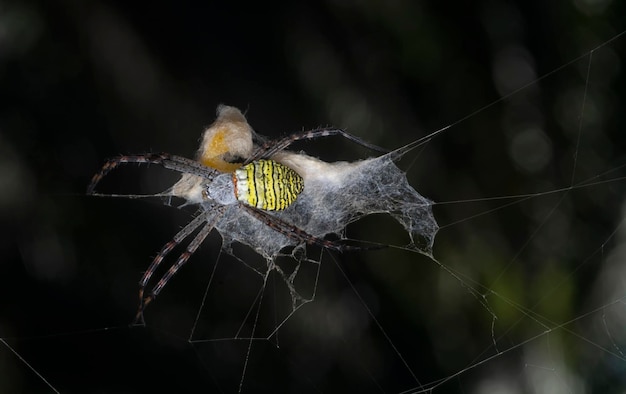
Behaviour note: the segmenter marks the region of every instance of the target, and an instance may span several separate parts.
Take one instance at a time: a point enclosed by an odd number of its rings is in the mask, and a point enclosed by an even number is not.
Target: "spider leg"
[[[155,271],[170,251],[187,237],[194,231],[204,222],[206,221],[206,217],[203,214],[199,214],[189,223],[175,235],[173,239],[163,246],[163,247],[154,259],[148,268],[144,273],[139,283],[140,287],[140,299],[143,298],[143,293],[145,288]]]
[[[98,183],[112,170],[116,168],[121,164],[132,163],[140,163],[157,164],[161,165],[165,168],[182,173],[188,173],[208,179],[212,179],[218,172],[205,166],[199,162],[179,156],[173,155],[166,153],[146,153],[148,154],[130,155],[124,155],[109,159],[103,166],[99,172],[94,175],[87,189],[87,194],[93,194]]]
[[[338,135],[365,147],[380,152],[386,153],[389,151],[369,143],[341,129],[327,128],[323,128],[321,129],[316,129],[290,135],[274,141],[268,141],[256,149],[252,156],[244,163],[244,165],[256,160],[264,158],[270,158],[275,154],[285,149],[293,143],[300,140],[313,139],[323,137]]]
[[[204,214],[200,214],[179,232],[175,235],[174,239],[166,244],[153,261],[148,269],[144,274],[140,282],[140,292],[139,290],[140,303],[137,313],[135,317],[134,324],[144,324],[143,312],[148,304],[157,296],[167,283],[176,273],[189,259],[208,235],[214,227],[223,210],[218,210],[209,222]],[[170,251],[204,222],[206,223],[190,243],[185,250],[157,283],[148,296],[144,297],[144,293],[146,285],[156,269],[165,257]]]
[[[324,248],[341,252],[349,250],[363,250],[363,248],[356,246],[346,245],[340,242],[327,240],[314,236],[287,222],[281,219],[271,215],[265,211],[258,209],[254,207],[242,204],[241,206],[249,212],[253,216],[274,230],[296,241],[304,242],[310,245],[315,245]]]
[[[140,287],[139,292],[139,296],[140,304],[139,311],[135,319],[135,324],[139,321],[143,322],[142,312],[145,307],[144,302],[144,291],[147,284],[158,267],[164,259],[170,252],[175,247],[197,229],[202,223],[206,221],[206,217],[202,214],[199,214],[188,224],[175,235],[173,239],[163,246],[148,268],[144,273],[139,283]]]

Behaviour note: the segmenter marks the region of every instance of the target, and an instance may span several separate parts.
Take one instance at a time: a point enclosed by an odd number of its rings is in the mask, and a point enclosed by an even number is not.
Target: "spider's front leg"
[[[216,175],[216,171],[196,161],[167,153],[146,153],[148,154],[130,155],[126,155],[120,156],[107,160],[98,173],[94,175],[87,189],[87,194],[90,195],[96,194],[95,189],[98,183],[111,171],[116,168],[121,164],[134,163],[158,164],[168,169],[182,173],[187,173],[199,176],[210,180]]]

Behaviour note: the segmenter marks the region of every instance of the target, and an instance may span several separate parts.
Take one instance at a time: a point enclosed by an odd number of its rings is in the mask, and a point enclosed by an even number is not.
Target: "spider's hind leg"
[[[341,129],[329,128],[321,128],[292,134],[277,140],[268,141],[256,149],[252,156],[247,160],[245,164],[249,163],[255,160],[266,158],[270,158],[275,154],[285,149],[295,142],[297,141],[339,135],[362,146],[372,150],[384,153],[388,153],[388,150],[369,143]]]
[[[340,241],[329,240],[312,235],[301,229],[277,217],[273,216],[267,212],[247,205],[242,205],[250,214],[272,229],[295,241],[318,246],[325,249],[339,252],[378,249],[385,247],[377,245],[370,246],[360,246],[350,245]]]

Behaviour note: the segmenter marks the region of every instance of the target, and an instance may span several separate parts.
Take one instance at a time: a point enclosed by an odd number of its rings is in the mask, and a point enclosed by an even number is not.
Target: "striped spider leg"
[[[166,153],[148,153],[137,155],[123,155],[107,160],[98,173],[94,175],[87,189],[87,195],[96,195],[95,188],[100,181],[112,170],[116,168],[121,164],[133,163],[144,164],[157,164],[161,165],[165,168],[182,173],[187,173],[199,176],[210,180],[214,178],[219,172],[203,165],[196,161],[179,156],[173,155]]]
[[[240,205],[249,212],[253,216],[266,225],[276,231],[296,241],[302,242],[311,245],[315,245],[323,248],[340,252],[351,250],[360,250],[364,248],[349,245],[345,245],[340,242],[325,239],[311,235],[299,228],[281,219],[271,215],[266,211],[250,206],[244,204]]]
[[[367,142],[341,129],[329,128],[320,128],[291,134],[277,140],[269,141],[258,147],[248,160],[244,164],[249,163],[260,158],[270,158],[277,153],[284,150],[295,142],[297,141],[304,140],[316,139],[321,137],[325,137],[338,135],[367,148],[378,152],[387,153],[387,150]]]
[[[201,212],[187,225],[175,235],[173,239],[162,248],[143,275],[139,283],[140,287],[139,293],[140,303],[139,309],[135,318],[135,323],[139,322],[143,323],[143,309],[149,304],[181,266],[185,264],[213,228],[216,220],[222,212],[219,208],[212,212]],[[196,175],[211,181],[219,172],[190,159],[165,153],[149,153],[140,155],[124,155],[110,159],[106,162],[98,173],[94,175],[87,190],[87,195],[99,195],[94,191],[97,184],[112,170],[116,168],[121,164],[135,163],[158,164],[164,167],[178,172]],[[148,296],[144,297],[145,288],[157,268],[170,251],[196,230],[199,227],[206,223],[177,260],[159,281]]]
[[[189,259],[212,230],[219,219],[223,211],[222,207],[217,207],[212,211],[201,211],[194,219],[175,235],[173,239],[166,244],[159,252],[143,275],[140,281],[139,299],[140,303],[134,320],[134,324],[145,325],[143,314],[144,308],[157,296],[167,283],[176,273]],[[200,226],[203,226],[184,251],[180,255],[175,262],[159,280],[147,296],[144,296],[145,289],[154,272],[169,253],[173,249],[192,233]]]

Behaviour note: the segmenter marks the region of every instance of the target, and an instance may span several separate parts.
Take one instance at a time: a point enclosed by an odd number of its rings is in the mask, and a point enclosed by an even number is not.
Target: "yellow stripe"
[[[247,199],[250,206],[256,206],[257,202],[257,196],[258,192],[256,187],[255,176],[255,166],[251,165],[244,166],[246,173],[246,177],[248,185],[248,194]]]
[[[276,210],[276,191],[273,178],[274,174],[274,169],[273,162],[264,160],[259,163],[263,169],[263,176],[262,180],[265,186],[265,199],[264,204],[261,208],[265,210]]]
[[[277,192],[276,195],[276,210],[282,210],[287,207],[286,198],[287,190],[289,189],[288,180],[286,176],[287,172],[280,167],[276,167],[276,173],[274,177],[274,181]]]

